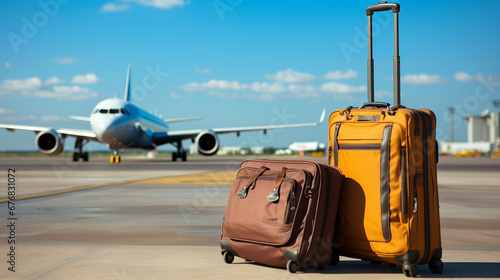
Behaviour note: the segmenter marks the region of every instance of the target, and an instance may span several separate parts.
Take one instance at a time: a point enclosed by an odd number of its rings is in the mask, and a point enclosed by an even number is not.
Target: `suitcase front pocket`
[[[334,142],[336,163],[346,177],[341,193],[340,233],[343,237],[374,242],[389,242],[391,238],[391,226],[390,222],[391,216],[390,193],[390,143],[392,128],[392,123],[370,123],[368,124],[361,124],[337,126]]]
[[[231,239],[269,245],[283,245],[290,239],[293,220],[298,204],[300,188],[296,180],[289,178],[283,178],[276,189],[276,176],[270,176],[265,173],[262,176],[257,178],[252,186],[250,186],[246,197],[242,198],[237,195],[237,189],[231,192],[225,217],[223,223],[223,233]],[[237,178],[234,184],[240,184],[250,177],[243,176]]]

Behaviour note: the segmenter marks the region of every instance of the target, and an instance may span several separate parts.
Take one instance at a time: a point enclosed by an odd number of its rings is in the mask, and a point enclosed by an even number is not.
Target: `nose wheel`
[[[114,151],[114,154],[110,156],[110,163],[119,163],[121,162],[121,158],[119,154],[118,155],[118,151],[116,148]]]
[[[110,163],[119,163],[121,162],[121,158],[120,155],[113,155],[111,156],[110,157]]]

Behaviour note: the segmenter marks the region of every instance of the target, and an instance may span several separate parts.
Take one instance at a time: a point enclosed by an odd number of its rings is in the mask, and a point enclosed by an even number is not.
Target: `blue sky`
[[[123,97],[127,65],[132,64],[133,102],[152,113],[156,107],[163,118],[204,117],[199,121],[171,124],[172,130],[276,124],[286,115],[285,121],[292,123],[317,121],[323,108],[329,113],[337,109],[360,105],[366,101],[366,7],[378,1],[282,1],[216,0],[212,1],[154,0],[118,0],[110,1],[43,0],[39,1],[0,1],[0,123],[5,123],[88,129],[88,123],[69,119],[68,115],[88,116],[99,100],[115,96]],[[500,8],[500,1],[453,1],[401,0],[400,27],[400,46],[403,104],[408,107],[433,109],[438,118],[438,139],[449,140],[449,119],[447,107],[456,107],[455,140],[466,141],[466,124],[461,118],[471,114],[479,114],[485,109],[493,110],[492,100],[500,99],[500,33],[497,12]],[[387,12],[374,15],[374,46],[376,99],[392,102],[392,13]],[[238,138],[233,135],[221,136],[222,146],[230,146],[251,143],[282,148],[296,141],[328,141],[327,121],[318,127],[278,131],[263,137],[261,133],[247,133]],[[33,150],[35,135],[29,132],[10,133],[0,130],[0,150]],[[64,149],[71,151],[74,141],[68,140]],[[91,149],[107,148],[96,144]]]

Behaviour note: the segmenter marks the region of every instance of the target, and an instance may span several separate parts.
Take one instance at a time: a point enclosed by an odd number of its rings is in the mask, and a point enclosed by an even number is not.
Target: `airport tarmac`
[[[106,158],[93,158],[87,163],[75,163],[61,157],[25,158],[0,158],[1,179],[0,202],[0,218],[5,226],[0,227],[0,279],[328,279],[405,279],[400,267],[391,268],[342,257],[338,266],[328,266],[320,271],[310,271],[291,274],[284,269],[266,267],[237,258],[233,264],[225,264],[220,254],[219,241],[221,224],[230,187],[242,158],[230,157],[194,157],[185,162],[172,162],[167,159],[125,158],[120,164],[109,164]],[[442,157],[438,166],[444,270],[442,275],[431,274],[427,266],[419,266],[419,277],[453,279],[499,279],[500,273],[500,158],[450,158]],[[8,171],[15,167],[16,197],[14,215],[10,215],[7,202]],[[15,221],[15,272],[9,271],[10,236],[8,224]],[[326,162],[326,158],[313,158],[317,161]]]

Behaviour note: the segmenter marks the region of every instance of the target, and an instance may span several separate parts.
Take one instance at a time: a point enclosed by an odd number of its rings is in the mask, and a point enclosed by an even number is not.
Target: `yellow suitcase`
[[[367,8],[369,23],[368,96],[369,102],[358,108],[349,108],[333,112],[329,119],[329,163],[341,169],[346,178],[342,187],[337,221],[338,225],[334,241],[340,246],[334,250],[335,254],[378,262],[402,265],[405,276],[417,277],[417,264],[428,264],[431,272],[439,274],[443,272],[436,165],[438,160],[437,145],[435,138],[436,119],[433,112],[429,110],[410,109],[400,105],[400,86],[398,36],[398,22],[399,4],[382,2]],[[371,34],[371,18],[374,12],[390,10],[394,13],[395,33],[394,76],[394,107],[387,103],[374,102],[372,45]]]

